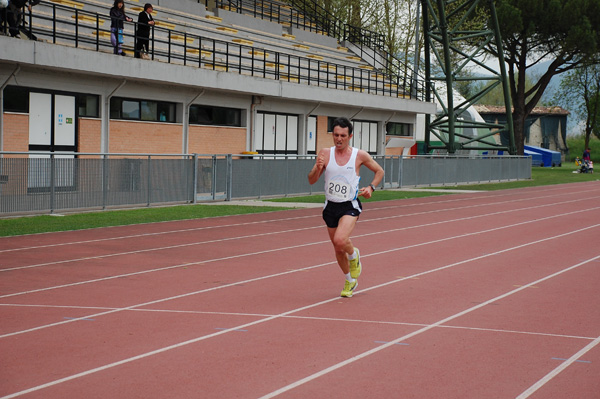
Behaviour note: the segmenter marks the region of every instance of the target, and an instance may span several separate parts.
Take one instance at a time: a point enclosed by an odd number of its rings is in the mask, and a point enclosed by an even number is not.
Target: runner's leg
[[[354,248],[350,238],[349,238],[356,224],[358,217],[346,215],[339,220],[338,228],[328,228],[328,232],[335,251],[337,261],[343,273],[346,274],[350,272],[350,268],[349,264],[348,255],[350,255],[354,252]]]

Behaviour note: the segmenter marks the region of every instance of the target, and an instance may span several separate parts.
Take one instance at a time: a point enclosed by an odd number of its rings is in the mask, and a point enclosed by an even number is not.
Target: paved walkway
[[[264,200],[253,199],[251,200],[238,200],[201,203],[204,205],[226,205],[249,206],[285,207],[296,208],[323,208],[323,203],[292,202],[279,202]],[[474,190],[442,189],[404,188],[399,189],[386,189],[386,191],[396,191],[419,192],[431,192],[454,193],[475,193],[480,191]]]

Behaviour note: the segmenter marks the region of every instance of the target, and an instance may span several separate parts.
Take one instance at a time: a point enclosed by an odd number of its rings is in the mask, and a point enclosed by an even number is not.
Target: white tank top
[[[331,147],[329,161],[326,167],[324,175],[326,199],[328,201],[335,202],[356,201],[357,197],[360,178],[356,172],[356,159],[358,152],[357,148],[352,147],[352,153],[348,162],[342,166],[338,165],[335,159],[335,147]]]

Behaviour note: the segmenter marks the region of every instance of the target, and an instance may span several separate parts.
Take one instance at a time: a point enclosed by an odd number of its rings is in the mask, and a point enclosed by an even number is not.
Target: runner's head
[[[334,120],[332,124],[332,133],[336,126],[338,126],[342,128],[348,128],[348,133],[350,137],[353,133],[353,126],[351,122],[348,118],[344,117],[339,117]]]

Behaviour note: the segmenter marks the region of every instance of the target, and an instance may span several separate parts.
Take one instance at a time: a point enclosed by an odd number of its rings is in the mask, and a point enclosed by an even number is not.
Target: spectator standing
[[[9,32],[11,37],[20,38],[19,25],[21,25],[24,12],[23,8],[27,6],[27,10],[31,12],[33,6],[39,4],[41,0],[10,0],[8,6],[5,11],[6,17],[9,27]]]
[[[152,25],[153,27],[155,23],[152,16],[153,6],[149,3],[145,3],[143,11],[139,13],[137,27],[136,37],[137,39],[135,57],[138,58],[148,58],[143,55],[148,54],[149,48],[149,39]]]
[[[590,148],[586,148],[588,149],[584,150],[583,155],[582,157],[583,161],[588,161],[588,163],[591,159],[590,154]]]
[[[9,2],[8,0],[0,0],[0,34],[5,36],[6,32],[5,25],[7,21],[6,12]]]
[[[115,0],[113,6],[110,10],[111,24],[111,42],[113,46],[114,50],[114,54],[119,54],[125,57],[126,53],[122,51],[124,21],[132,22],[134,20],[125,14],[124,0]]]

